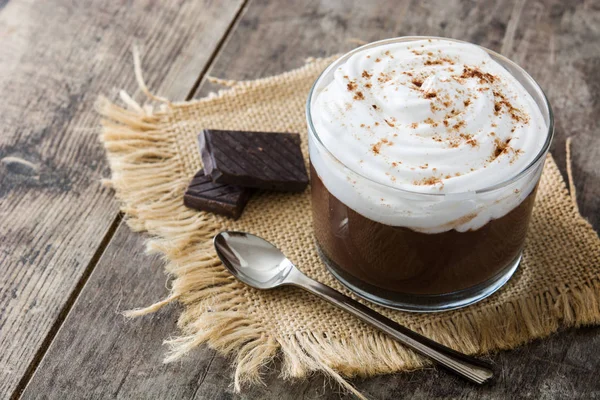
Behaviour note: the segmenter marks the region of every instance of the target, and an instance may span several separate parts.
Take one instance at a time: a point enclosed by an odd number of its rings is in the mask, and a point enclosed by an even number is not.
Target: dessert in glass
[[[441,311],[465,306],[487,297],[506,283],[518,267],[534,202],[537,186],[553,134],[553,119],[550,106],[541,88],[522,68],[500,55],[476,45],[450,39],[427,37],[404,37],[367,44],[343,56],[327,68],[315,82],[307,102],[314,235],[319,252],[331,273],[356,294],[382,305],[409,311]]]

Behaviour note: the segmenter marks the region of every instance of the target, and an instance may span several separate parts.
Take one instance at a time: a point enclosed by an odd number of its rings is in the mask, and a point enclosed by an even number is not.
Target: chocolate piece
[[[202,159],[206,173],[215,182],[271,190],[295,192],[300,192],[304,190],[309,182],[300,146],[300,139],[299,134],[237,131],[205,130],[199,134],[199,141]]]
[[[184,195],[184,205],[191,208],[203,211],[207,211],[223,215],[237,219],[241,214],[252,193],[251,189],[244,188],[237,186],[220,183],[215,183],[205,174],[203,168],[195,174]]]

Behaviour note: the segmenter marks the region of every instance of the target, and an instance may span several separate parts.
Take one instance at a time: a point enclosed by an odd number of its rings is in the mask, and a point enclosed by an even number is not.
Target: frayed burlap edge
[[[282,339],[270,337],[259,320],[249,313],[236,311],[244,299],[243,287],[226,272],[212,249],[211,238],[227,226],[209,213],[200,213],[185,208],[181,201],[188,179],[172,180],[183,168],[170,122],[172,111],[178,107],[188,107],[190,103],[172,103],[149,94],[141,76],[141,69],[136,61],[136,76],[143,91],[152,99],[162,102],[159,110],[141,107],[122,91],[121,96],[128,108],[122,108],[101,97],[98,102],[98,110],[104,117],[101,139],[106,149],[113,176],[104,182],[114,188],[129,226],[136,231],[147,231],[154,237],[147,242],[148,252],[160,252],[165,258],[167,271],[173,278],[171,293],[167,298],[149,307],[125,312],[130,317],[151,313],[176,300],[184,306],[177,324],[183,335],[166,341],[170,349],[165,362],[176,360],[203,342],[223,354],[235,357],[234,385],[237,392],[245,382],[261,383],[261,372],[280,352],[282,357],[282,377],[300,378],[318,370],[328,375],[359,397],[364,398],[345,378],[362,377],[423,367],[427,362],[383,335],[362,333],[353,336],[351,346],[344,339],[326,338],[306,332],[300,332]],[[481,312],[475,309],[451,321],[438,321],[419,327],[420,331],[434,340],[457,347],[470,354],[482,354],[493,350],[514,348],[535,338],[545,337],[563,327],[600,323],[600,279],[593,279],[574,287],[557,287],[529,297],[508,302],[490,311]],[[230,89],[197,101],[206,101],[211,98],[236,95],[236,91],[258,82],[225,82]],[[502,315],[511,315],[517,323],[506,325],[490,324]],[[581,217],[574,205],[580,223],[593,232],[591,225]],[[549,173],[560,175],[551,159]],[[571,168],[568,181],[572,184]],[[567,194],[564,182],[562,190]],[[171,215],[179,215],[174,221]]]

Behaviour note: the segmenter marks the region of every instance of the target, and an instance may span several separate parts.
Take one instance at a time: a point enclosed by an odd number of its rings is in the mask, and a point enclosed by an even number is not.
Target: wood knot
[[[15,174],[29,176],[37,175],[39,169],[38,165],[31,162],[22,158],[14,156],[7,156],[1,159],[0,158],[0,163],[4,166],[8,172]]]

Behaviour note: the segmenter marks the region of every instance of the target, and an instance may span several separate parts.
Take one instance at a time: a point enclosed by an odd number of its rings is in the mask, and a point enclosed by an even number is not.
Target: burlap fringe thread
[[[134,317],[151,313],[176,300],[184,306],[178,323],[183,335],[166,341],[170,349],[164,362],[175,361],[204,342],[221,353],[235,357],[234,387],[239,392],[243,383],[261,383],[261,372],[280,352],[283,360],[281,376],[285,378],[302,378],[315,371],[324,372],[359,398],[365,398],[345,378],[364,377],[397,371],[399,366],[406,370],[422,367],[428,362],[380,335],[365,335],[353,338],[351,347],[342,339],[324,338],[304,332],[280,340],[267,335],[260,323],[249,314],[236,311],[238,305],[245,301],[233,279],[210,249],[212,236],[225,228],[209,215],[202,215],[183,206],[181,199],[188,180],[168,181],[182,166],[177,154],[174,133],[170,127],[166,108],[182,106],[187,103],[174,104],[149,92],[142,77],[139,59],[136,55],[136,76],[140,87],[149,98],[163,103],[163,111],[143,108],[122,92],[121,96],[129,109],[121,108],[102,97],[98,103],[99,112],[104,116],[101,140],[108,151],[108,160],[114,173],[108,183],[115,189],[130,227],[136,231],[147,231],[155,237],[147,242],[147,251],[162,253],[166,261],[166,270],[173,278],[171,292],[167,298],[148,307],[125,312],[126,317]],[[581,286],[556,288],[532,298],[509,302],[496,309],[498,314],[514,313],[519,323],[490,326],[487,322],[494,319],[493,313],[467,313],[458,320],[435,322],[419,328],[425,335],[443,343],[460,343],[470,354],[480,354],[495,349],[508,349],[527,342],[530,336],[541,337],[557,331],[560,323],[568,327],[600,322],[600,280],[594,279]],[[575,201],[571,170],[569,165],[571,192]],[[442,336],[439,332],[452,332],[451,338]],[[169,218],[174,212],[181,217],[176,220]],[[479,341],[464,341],[477,336]],[[364,366],[379,366],[365,370]],[[228,81],[227,86],[237,86]]]

